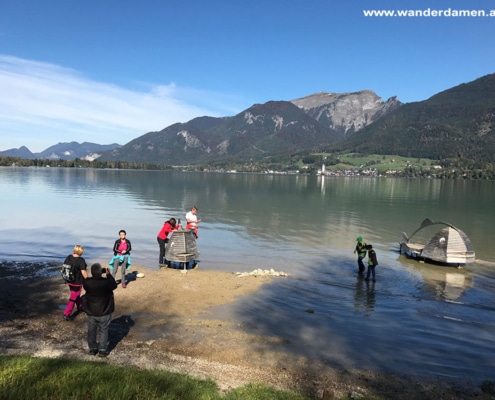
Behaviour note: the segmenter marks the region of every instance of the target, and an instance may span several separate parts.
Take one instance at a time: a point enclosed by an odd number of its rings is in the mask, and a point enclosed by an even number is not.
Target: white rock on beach
[[[260,269],[256,269],[250,272],[237,272],[234,274],[238,277],[255,276],[273,276],[286,277],[290,276],[286,273],[281,271],[275,271],[274,269],[266,270]]]

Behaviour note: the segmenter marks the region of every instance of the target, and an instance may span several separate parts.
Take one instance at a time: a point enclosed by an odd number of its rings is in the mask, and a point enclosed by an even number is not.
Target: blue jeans
[[[87,316],[88,338],[88,345],[90,349],[97,349],[101,352],[107,352],[108,344],[108,336],[109,326],[112,318],[112,314],[110,314],[98,317],[94,316]],[[97,340],[97,331],[99,334],[99,343]]]
[[[374,281],[375,277],[375,266],[373,265],[368,265],[368,267],[366,279],[368,279],[370,278],[370,274],[371,275]]]

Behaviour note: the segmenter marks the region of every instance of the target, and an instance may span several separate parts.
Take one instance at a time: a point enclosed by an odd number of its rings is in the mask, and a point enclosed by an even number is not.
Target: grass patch
[[[69,399],[74,400],[159,400],[255,400],[310,400],[311,398],[300,394],[277,390],[258,384],[252,384],[221,394],[214,381],[197,379],[186,375],[160,370],[141,370],[134,367],[123,367],[96,361],[84,361],[67,358],[50,359],[27,356],[8,356],[0,355],[0,399],[47,400]]]
[[[385,172],[389,170],[393,170],[402,171],[407,168],[423,169],[428,168],[437,163],[437,161],[425,158],[418,158],[404,157],[396,155],[383,155],[371,154],[367,155],[352,153],[344,154],[338,156],[339,163],[332,165],[330,163],[325,165],[327,170],[342,170],[356,168],[374,168],[381,172]],[[335,155],[323,153],[319,153],[317,154],[323,157],[329,157],[329,160],[334,159]]]

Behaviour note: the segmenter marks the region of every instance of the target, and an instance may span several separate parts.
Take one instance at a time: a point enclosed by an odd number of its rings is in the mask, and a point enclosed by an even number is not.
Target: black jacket
[[[378,264],[376,253],[373,249],[370,249],[368,252],[368,258],[369,256],[368,264],[373,266],[377,266]]]
[[[98,317],[110,314],[114,312],[115,305],[114,302],[114,294],[113,292],[117,287],[116,281],[112,275],[108,274],[107,278],[101,277],[93,277],[85,279],[83,285],[86,294],[83,297],[83,307],[87,315]]]
[[[121,241],[120,238],[115,241],[113,249],[114,255],[114,256],[118,254],[118,249]],[[126,255],[130,255],[130,253],[132,249],[130,240],[128,240],[127,238],[125,239],[127,246]]]

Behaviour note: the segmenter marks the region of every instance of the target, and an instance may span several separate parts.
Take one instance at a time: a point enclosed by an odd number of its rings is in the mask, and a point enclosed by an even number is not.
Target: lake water
[[[195,204],[199,209],[197,216],[202,219],[199,232],[200,271],[212,269],[235,272],[247,272],[259,268],[288,272],[291,278],[281,278],[262,288],[258,293],[213,311],[219,317],[233,312],[247,330],[257,333],[280,336],[288,340],[290,351],[310,356],[333,366],[367,368],[383,371],[441,376],[479,381],[494,378],[495,318],[495,220],[494,216],[495,182],[478,182],[376,178],[331,178],[308,176],[190,173],[163,171],[127,171],[49,168],[0,168],[1,205],[0,242],[0,260],[58,262],[71,252],[74,244],[81,244],[86,248],[85,257],[88,263],[110,261],[112,247],[120,229],[125,229],[133,247],[132,264],[158,270],[158,247],[156,236],[164,221],[172,217],[185,219],[185,213]],[[399,255],[397,244],[403,232],[411,234],[426,216],[435,221],[448,222],[462,229],[471,238],[478,261],[461,269],[421,264]],[[358,235],[374,245],[378,257],[377,282],[368,284],[357,277],[356,256],[352,253]],[[47,266],[47,273],[56,273]]]

